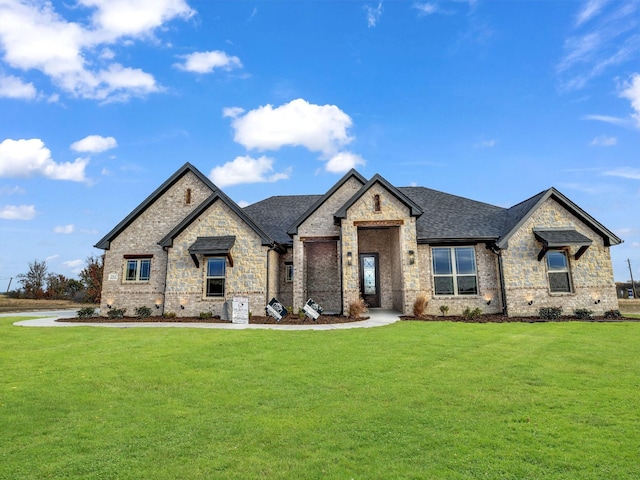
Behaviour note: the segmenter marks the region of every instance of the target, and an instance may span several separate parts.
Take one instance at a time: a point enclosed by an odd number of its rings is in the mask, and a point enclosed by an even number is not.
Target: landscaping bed
[[[55,321],[60,322],[87,323],[140,323],[144,322],[149,323],[153,322],[176,323],[217,323],[232,324],[231,320],[223,320],[218,317],[205,318],[195,317],[180,317],[166,318],[159,316],[153,316],[144,318],[126,317],[120,318],[97,317],[83,318],[74,317],[72,318],[62,318]],[[298,325],[335,324],[362,321],[369,317],[354,318],[338,315],[320,315],[316,321],[306,317],[302,318],[296,315],[287,315],[279,321],[272,317],[268,316],[252,316],[249,321],[249,324],[265,324]]]
[[[471,318],[463,316],[449,315],[445,316],[439,315],[428,315],[420,317],[408,316],[400,316],[401,320],[408,321],[441,322],[487,323],[532,323],[555,322],[569,322],[573,321],[590,322],[629,322],[640,321],[640,319],[628,318],[617,318],[593,317],[589,319],[584,319],[573,316],[561,316],[555,319],[548,319],[537,317],[509,317],[504,315],[492,314],[486,314]]]

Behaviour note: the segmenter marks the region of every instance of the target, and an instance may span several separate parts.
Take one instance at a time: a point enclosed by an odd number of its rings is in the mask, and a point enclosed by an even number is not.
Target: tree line
[[[35,260],[29,263],[28,272],[19,275],[15,278],[22,287],[9,292],[9,296],[15,298],[65,300],[70,300],[83,303],[99,303],[101,296],[104,259],[101,255],[92,255],[87,258],[85,267],[79,274],[79,280],[67,277],[61,274],[49,272],[46,261]]]

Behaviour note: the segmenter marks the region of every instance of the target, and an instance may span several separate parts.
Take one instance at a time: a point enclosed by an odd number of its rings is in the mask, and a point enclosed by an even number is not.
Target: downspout
[[[505,286],[503,266],[502,250],[499,249],[495,244],[489,247],[492,252],[497,255],[498,259],[498,268],[500,287],[502,307],[502,311],[503,315],[508,316],[508,311],[506,295]]]
[[[169,247],[162,247],[162,250],[165,252],[166,256],[165,268],[164,279],[164,284],[162,294],[162,306],[160,314],[160,316],[164,315],[164,314],[166,307],[165,303],[166,301],[166,296],[167,280],[169,265]]]
[[[275,250],[275,243],[272,243],[269,247],[267,251],[267,256],[266,267],[267,271],[266,278],[265,301],[265,306],[269,304],[270,299],[269,298],[270,276],[270,252]]]

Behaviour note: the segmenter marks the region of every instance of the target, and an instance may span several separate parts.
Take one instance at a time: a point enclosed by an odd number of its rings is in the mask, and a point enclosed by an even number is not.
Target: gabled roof
[[[419,243],[442,243],[496,241],[501,234],[505,209],[500,207],[458,196],[423,187],[400,187],[399,190],[421,207],[424,213],[416,221],[417,239]]]
[[[605,246],[616,245],[622,243],[622,240],[588,214],[556,189],[552,187],[508,209],[502,235],[496,244],[498,248],[503,249],[508,246],[508,241],[511,237],[531,216],[545,201],[551,198],[556,201],[575,216],[583,222],[603,238]]]
[[[162,239],[157,243],[163,247],[172,247],[174,239],[181,233],[206,210],[217,201],[221,201],[237,215],[261,238],[262,244],[271,246],[277,243],[240,208],[240,207],[221,191],[215,192],[194,210],[181,222]]]
[[[247,206],[242,209],[265,231],[277,242],[281,244],[292,244],[292,240],[287,232],[288,228],[292,225],[322,197],[322,195],[293,195],[289,196],[274,196]]]
[[[349,180],[354,178],[361,182],[364,186],[367,182],[366,178],[354,169],[352,169],[346,174],[328,191],[323,195],[312,205],[288,228],[287,233],[292,236],[297,234],[299,226],[321,206],[327,200]]]
[[[98,242],[94,247],[106,250],[110,249],[110,242],[116,237],[144,212],[152,204],[165,193],[179,180],[185,175],[190,172],[197,177],[214,192],[220,190],[208,178],[192,165],[187,162],[150,195],[137,207],[113,229]]]
[[[339,219],[346,218],[348,209],[356,202],[371,188],[376,184],[380,184],[384,188],[391,194],[408,208],[411,216],[418,217],[423,213],[422,208],[398,189],[377,173],[354,195],[335,213],[334,218],[338,220]]]

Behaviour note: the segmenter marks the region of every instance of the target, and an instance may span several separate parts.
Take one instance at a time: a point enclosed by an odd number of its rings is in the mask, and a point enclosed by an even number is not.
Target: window
[[[432,253],[434,280],[435,295],[478,295],[475,256],[475,251],[473,247],[438,247],[432,249]]]
[[[206,297],[220,297],[224,296],[225,290],[225,282],[226,260],[224,257],[212,257],[207,260],[206,279]]]
[[[139,258],[137,259],[127,259],[126,265],[125,278],[125,282],[137,282],[148,281],[150,278],[151,258]]]
[[[381,201],[380,196],[381,195],[377,194],[375,195],[374,196],[374,211],[376,212],[380,212],[381,210]]]
[[[547,261],[549,288],[551,293],[566,293],[571,292],[571,285],[567,257],[566,252],[557,250],[547,251],[546,257]]]
[[[187,188],[185,192],[185,205],[191,205],[192,201],[192,192],[191,188]]]
[[[289,263],[285,263],[285,278],[287,283],[289,283],[293,282],[294,271],[294,267],[293,264],[288,262]]]

